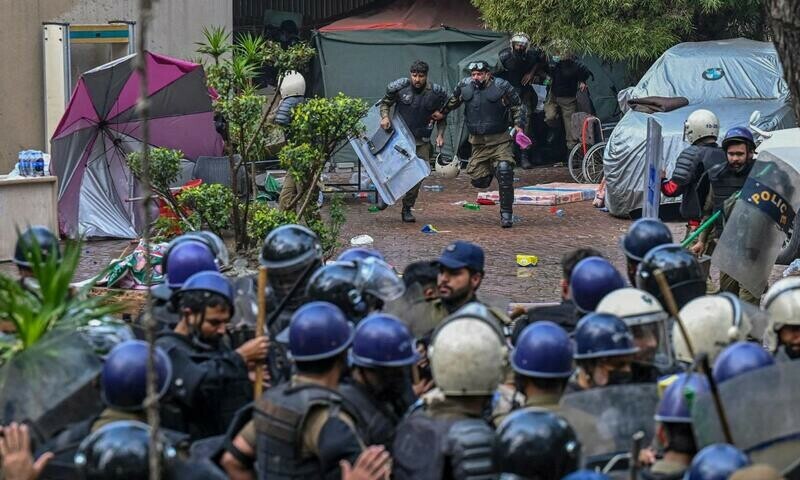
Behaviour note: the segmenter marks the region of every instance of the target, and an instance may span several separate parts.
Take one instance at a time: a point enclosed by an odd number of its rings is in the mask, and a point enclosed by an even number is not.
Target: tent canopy
[[[480,58],[496,65],[499,51],[508,45],[508,34],[484,29],[479,13],[468,0],[399,0],[382,8],[340,20],[318,30],[315,37],[319,65],[315,65],[317,92],[326,96],[333,96],[340,92],[350,96],[363,98],[370,104],[374,104],[384,95],[387,84],[395,79],[408,76],[408,67],[416,60],[424,60],[430,65],[429,80],[451,92],[459,80],[469,75],[466,66],[470,58]],[[597,59],[584,58],[596,77],[590,87],[601,119],[608,119],[616,111],[616,91],[623,88],[625,69],[618,65],[601,64]],[[448,115],[443,153],[450,156],[465,137],[462,108]],[[335,161],[356,162],[356,156],[348,145],[337,155]]]

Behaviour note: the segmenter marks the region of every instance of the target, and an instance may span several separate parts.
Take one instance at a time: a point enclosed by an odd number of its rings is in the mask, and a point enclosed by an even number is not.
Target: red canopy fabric
[[[438,29],[443,25],[464,30],[480,30],[485,28],[481,20],[478,10],[467,0],[398,0],[393,3],[378,10],[340,20],[321,28],[320,32],[328,32],[362,30],[425,30]]]

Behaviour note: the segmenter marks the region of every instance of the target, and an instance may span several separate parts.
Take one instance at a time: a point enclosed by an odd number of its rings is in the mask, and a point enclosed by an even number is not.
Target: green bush
[[[154,147],[149,149],[149,157],[150,167],[149,171],[150,181],[157,193],[168,188],[177,179],[180,172],[180,162],[183,157],[183,153],[179,150],[175,150],[166,148]],[[141,181],[143,173],[142,158],[142,152],[132,152],[128,154],[127,161],[128,166],[135,177]]]
[[[234,197],[230,188],[220,184],[202,184],[196,187],[183,190],[178,196],[179,205],[192,211],[188,218],[194,230],[208,229],[222,237],[222,231],[230,227]]]
[[[256,203],[251,206],[250,218],[247,225],[248,231],[248,236],[251,240],[252,244],[257,246],[264,240],[269,232],[282,225],[297,223],[297,216],[292,212],[282,211],[276,208],[272,208],[265,204]]]

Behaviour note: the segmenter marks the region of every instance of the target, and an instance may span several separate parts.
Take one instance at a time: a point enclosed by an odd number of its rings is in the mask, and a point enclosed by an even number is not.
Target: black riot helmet
[[[362,261],[350,262],[333,262],[317,270],[308,282],[306,295],[310,301],[326,301],[337,306],[353,321],[360,320],[372,311],[381,309],[384,302],[394,300],[402,296],[405,291],[405,286],[402,281],[386,263],[374,257],[370,257]]]
[[[263,244],[260,256],[260,263],[268,269],[269,273],[268,277],[270,286],[280,298],[286,296],[296,284],[304,282],[308,277],[308,273],[321,265],[323,256],[320,240],[315,233],[306,227],[299,225],[291,224],[281,226],[270,231]]]
[[[498,428],[493,448],[493,456],[495,468],[498,473],[516,475],[517,477],[541,480],[558,480],[577,469],[579,465],[581,446],[573,429],[562,417],[543,410],[532,410],[524,409],[511,413]]]
[[[645,256],[637,269],[636,282],[637,288],[647,291],[656,297],[666,309],[665,301],[656,281],[655,272],[660,270],[665,277],[679,309],[695,298],[705,295],[706,291],[706,277],[695,255],[683,248],[677,244],[665,244],[650,250]]]
[[[138,421],[118,421],[107,424],[82,441],[73,460],[82,480],[118,480],[145,479],[149,478],[148,457],[150,446],[150,429],[148,425]],[[162,465],[162,471],[167,471],[175,461],[177,454],[175,449],[162,437],[160,441]]]
[[[16,243],[13,261],[17,266],[24,268],[31,268],[30,259],[26,257],[25,252],[30,249],[34,244],[38,244],[41,254],[43,260],[52,254],[56,256],[56,258],[60,258],[60,251],[57,238],[49,229],[43,226],[31,226],[19,235]]]
[[[660,245],[673,243],[672,233],[664,223],[657,219],[649,218],[641,218],[633,223],[621,240],[621,245],[626,257],[630,260],[641,262],[645,255],[653,248]]]

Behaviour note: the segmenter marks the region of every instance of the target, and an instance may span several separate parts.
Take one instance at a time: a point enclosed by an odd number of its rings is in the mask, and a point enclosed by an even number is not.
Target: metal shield
[[[381,134],[379,106],[377,104],[372,106],[362,120],[366,129],[362,136],[350,139],[351,144],[378,193],[386,204],[392,205],[413,187],[430,174],[431,170],[427,161],[419,158],[416,154],[416,140],[399,115],[393,114],[392,119],[393,133]],[[374,141],[382,143],[378,149]]]
[[[588,461],[593,457],[631,451],[632,437],[637,431],[645,432],[644,444],[648,444],[653,437],[654,431],[654,415],[658,401],[657,386],[649,383],[613,386],[598,388],[566,395],[561,400],[559,413],[569,422],[581,441],[583,454]]]

